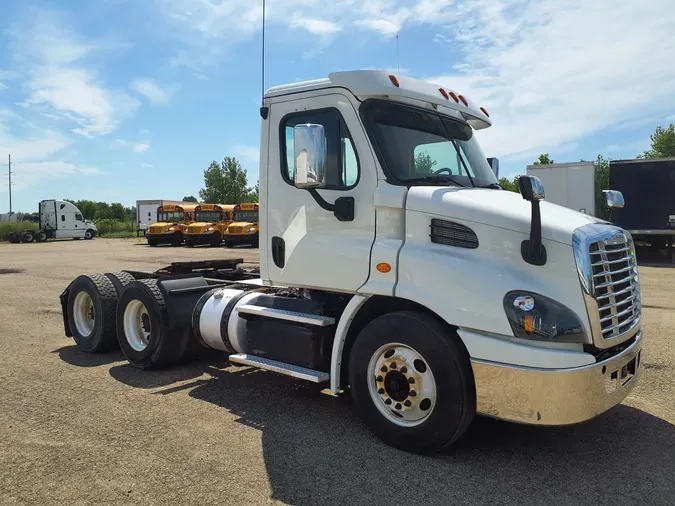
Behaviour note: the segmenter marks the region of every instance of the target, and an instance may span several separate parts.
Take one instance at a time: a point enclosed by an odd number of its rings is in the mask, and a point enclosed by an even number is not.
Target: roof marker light
[[[489,117],[489,113],[488,112],[484,107],[480,107],[480,110],[488,117]]]
[[[442,88],[439,88],[439,91],[443,97],[447,100],[449,99],[448,93]]]
[[[465,106],[468,106],[468,102],[466,98],[462,95],[461,94],[458,96],[459,98]]]
[[[396,76],[392,74],[390,74],[389,77],[390,80],[395,87],[399,87],[400,85],[398,80]]]
[[[452,91],[449,93],[450,95],[456,103],[459,103],[459,100],[456,94]]]

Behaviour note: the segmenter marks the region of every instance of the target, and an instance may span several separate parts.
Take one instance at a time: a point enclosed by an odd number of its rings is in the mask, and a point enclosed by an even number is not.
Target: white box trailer
[[[157,208],[164,205],[181,205],[185,203],[182,201],[178,201],[159,199],[153,200],[140,200],[136,202],[137,216],[137,221],[138,229],[145,232],[153,224],[157,222]]]
[[[527,175],[536,176],[542,181],[546,190],[546,201],[563,206],[595,217],[595,164],[591,162],[577,162],[575,163],[558,163],[543,165],[527,165]]]

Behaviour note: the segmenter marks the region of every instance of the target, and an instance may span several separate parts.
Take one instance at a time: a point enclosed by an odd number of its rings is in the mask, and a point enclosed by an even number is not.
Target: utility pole
[[[8,157],[9,160],[8,167],[9,191],[9,213],[11,216],[12,212],[12,180],[11,159],[11,154],[9,154]]]

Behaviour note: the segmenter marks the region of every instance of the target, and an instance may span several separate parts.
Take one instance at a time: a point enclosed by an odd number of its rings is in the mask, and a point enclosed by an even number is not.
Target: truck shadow
[[[191,397],[217,405],[240,417],[239,422],[261,431],[263,456],[275,500],[297,505],[334,504],[416,504],[487,503],[514,504],[627,503],[671,504],[675,491],[673,480],[675,473],[675,426],[645,412],[622,405],[587,423],[561,428],[530,427],[479,417],[461,441],[444,455],[432,457],[411,455],[386,446],[369,433],[357,417],[348,396],[335,397],[321,394],[318,386],[256,370],[211,370],[212,379],[198,382],[189,393]]]
[[[83,352],[75,345],[69,345],[53,351],[52,353],[58,353],[60,359],[68,364],[80,367],[97,367],[125,360],[121,351],[117,350],[104,353],[96,353],[92,354]]]

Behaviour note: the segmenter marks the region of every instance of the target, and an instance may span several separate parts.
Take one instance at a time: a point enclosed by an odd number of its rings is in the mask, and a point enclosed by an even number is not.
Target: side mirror
[[[293,135],[294,143],[294,185],[300,189],[319,189],[326,187],[326,167],[327,151],[325,134],[323,125],[315,124],[301,124],[295,126]]]
[[[491,168],[496,178],[499,178],[499,160],[500,159],[492,157],[494,158],[487,158],[487,161]]]
[[[545,264],[547,259],[546,250],[542,242],[542,232],[540,208],[540,201],[545,198],[544,185],[537,176],[521,175],[518,180],[519,189],[521,196],[532,204],[531,224],[529,240],[526,240],[521,243],[521,255],[526,262],[531,264],[540,266]]]
[[[535,176],[523,175],[519,177],[518,184],[520,193],[524,199],[531,202],[543,200],[545,197],[545,193],[543,184],[539,178]]]
[[[619,209],[624,207],[624,198],[621,192],[617,190],[603,190],[604,198],[606,207],[610,209],[616,208]]]

